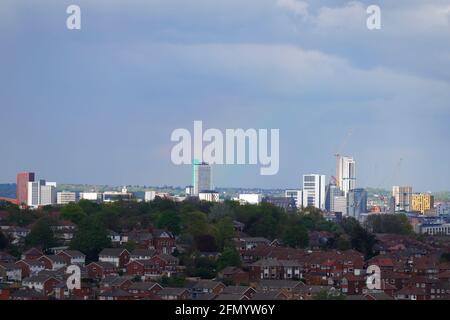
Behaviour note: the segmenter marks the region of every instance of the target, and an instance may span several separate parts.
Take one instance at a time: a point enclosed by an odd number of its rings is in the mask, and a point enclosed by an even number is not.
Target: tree
[[[95,261],[98,257],[99,252],[103,249],[111,246],[111,241],[108,235],[108,231],[98,218],[90,217],[83,220],[80,224],[70,244],[70,248],[78,250],[86,254],[87,261]]]
[[[9,245],[9,241],[5,234],[0,230],[0,250],[3,250]]]
[[[100,204],[97,203],[89,200],[83,199],[82,199],[78,202],[78,206],[88,215],[90,215],[101,210],[101,208]]]
[[[208,220],[212,222],[214,222],[227,217],[231,219],[234,215],[234,211],[232,207],[227,203],[217,203],[212,206],[209,214],[208,215]]]
[[[50,219],[46,218],[40,218],[35,224],[32,228],[30,232],[27,236],[25,240],[27,246],[38,246],[45,250],[56,245],[57,243],[56,238],[55,240],[54,234],[51,228],[52,223]]]
[[[216,252],[217,250],[216,240],[212,235],[206,234],[204,235],[199,235],[195,237],[194,236],[195,245],[196,249],[201,252]]]
[[[167,212],[160,213],[157,220],[156,225],[157,223],[158,228],[164,228],[176,235],[180,234],[181,230],[181,219],[179,215],[176,212],[172,211],[165,211]]]
[[[336,243],[336,248],[341,251],[343,251],[351,249],[351,243],[348,238],[348,237],[344,235],[340,235],[337,240]]]
[[[218,270],[222,270],[227,267],[229,266],[233,266],[238,267],[241,265],[241,261],[239,253],[237,251],[234,246],[229,246],[225,247],[223,252],[221,255],[218,260],[217,267],[218,265]]]
[[[208,233],[208,228],[209,226],[207,222],[207,218],[205,213],[198,211],[193,211],[195,212],[190,212],[183,214],[182,219],[182,221],[183,229],[190,234],[195,237],[195,236]]]
[[[413,234],[413,230],[411,225],[408,220],[407,216],[403,214],[374,214],[369,216],[367,220],[366,225],[368,229],[375,233],[384,233],[405,235],[409,235]]]
[[[193,277],[199,277],[205,279],[210,279],[215,277],[217,272],[217,262],[212,259],[205,257],[198,257],[196,258],[190,258],[184,259],[184,263],[186,266],[186,275]]]
[[[233,224],[230,218],[226,217],[221,219],[216,223],[214,230],[215,230],[215,235],[217,243],[219,250],[223,250],[226,245],[230,245],[232,243],[232,239],[234,236],[234,229]]]
[[[182,288],[185,286],[186,280],[184,277],[180,276],[168,277],[165,276],[160,280],[160,284],[164,287],[177,287]]]
[[[352,218],[346,218],[342,220],[341,225],[345,233],[350,237],[350,241],[352,248],[364,254],[368,258],[373,257],[373,247],[376,241],[375,236],[362,227],[356,219]]]
[[[68,203],[61,211],[60,218],[63,219],[68,220],[78,225],[83,219],[87,217],[87,215],[80,206],[79,204],[75,203]]]
[[[309,240],[308,232],[306,228],[302,225],[300,224],[295,224],[297,225],[292,225],[288,226],[282,238],[283,243],[288,246],[294,248],[304,248],[308,246]]]

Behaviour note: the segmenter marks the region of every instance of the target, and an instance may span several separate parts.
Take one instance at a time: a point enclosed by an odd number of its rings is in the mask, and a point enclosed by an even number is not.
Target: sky
[[[65,183],[128,185],[188,185],[191,178],[190,165],[173,165],[170,154],[175,143],[170,140],[171,133],[179,127],[193,131],[193,120],[201,120],[205,128],[232,129],[237,128],[280,129],[280,167],[277,175],[261,177],[258,165],[216,165],[213,169],[214,187],[300,188],[302,174],[317,173],[334,176],[336,152],[356,158],[357,186],[389,188],[393,185],[411,185],[418,191],[449,190],[450,126],[450,0],[372,0],[368,1],[322,0],[126,0],[1,0],[0,9],[0,183],[14,182],[18,171],[34,171],[39,178]],[[382,30],[368,30],[366,8],[373,4],[381,6]],[[68,30],[66,7],[75,3],[81,7],[81,30]]]

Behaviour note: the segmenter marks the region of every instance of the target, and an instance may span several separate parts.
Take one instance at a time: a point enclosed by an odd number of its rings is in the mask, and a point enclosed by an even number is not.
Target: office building
[[[97,202],[101,202],[103,198],[103,194],[98,192],[81,192],[79,196],[80,198],[80,200],[87,200]]]
[[[335,211],[335,205],[334,201],[335,197],[340,197],[344,196],[344,192],[337,187],[337,185],[332,184],[328,184],[326,188],[325,210],[329,212],[340,212],[344,213],[341,211]]]
[[[312,206],[324,210],[325,208],[325,175],[313,174],[303,175],[303,207]]]
[[[190,186],[186,186],[185,191],[186,196],[190,196],[194,194],[194,188],[191,184]]]
[[[74,192],[68,192],[65,191],[61,192],[57,192],[57,204],[60,205],[65,205],[74,202],[76,202],[76,193]]]
[[[412,187],[408,186],[394,186],[392,190],[392,196],[394,197],[395,201],[395,211],[410,211],[411,209]]]
[[[247,204],[260,204],[262,200],[262,195],[260,194],[239,194],[239,198],[238,199],[240,203]]]
[[[219,202],[219,193],[214,191],[209,190],[205,190],[205,191],[200,192],[198,196],[199,196],[199,200],[203,201],[214,202]]]
[[[207,163],[204,162],[200,163],[194,163],[193,165],[194,175],[194,195],[198,195],[201,192],[207,190],[213,190],[212,185],[211,166]]]
[[[23,173],[18,173],[16,179],[16,195],[17,203],[20,205],[29,203],[28,202],[28,183],[30,182],[34,182],[35,178],[35,174],[31,172],[21,172]]]
[[[449,236],[450,234],[450,223],[442,223],[438,224],[421,224],[419,227],[420,233],[424,234],[433,235],[442,235]]]
[[[54,205],[57,203],[56,184],[57,183],[46,183],[45,185],[41,185],[40,188],[40,205],[44,206],[47,205]]]
[[[430,194],[418,193],[417,194],[413,194],[411,197],[411,211],[418,212],[422,213],[420,214],[424,214],[427,212],[431,211],[434,207],[434,198],[435,197]]]
[[[351,190],[356,188],[356,179],[355,164],[355,160],[351,157],[336,155],[336,181],[337,187],[341,189],[345,196]]]
[[[343,216],[347,216],[348,215],[347,204],[347,197],[343,195],[338,195],[333,197],[331,212],[336,213],[340,213],[342,217]]]
[[[301,190],[286,190],[285,193],[285,198],[293,198],[295,202],[296,207],[300,209],[302,208],[303,204],[303,191]]]
[[[39,181],[28,182],[28,186],[27,195],[28,199],[27,200],[27,204],[29,207],[36,208],[40,206],[41,204],[41,187],[46,185],[46,184],[45,180],[37,180]],[[48,201],[48,198],[44,199]]]
[[[349,191],[347,197],[347,212],[348,216],[353,217],[356,219],[360,219],[359,218],[362,213],[367,213],[367,192],[365,189],[359,188],[358,189],[354,189]]]
[[[109,202],[124,201],[128,201],[132,199],[133,197],[133,193],[129,192],[128,191],[126,187],[122,187],[121,191],[107,191],[103,192],[103,202]]]
[[[155,199],[156,195],[156,191],[152,190],[148,190],[150,191],[145,191],[144,197],[144,201],[147,202],[153,201]]]

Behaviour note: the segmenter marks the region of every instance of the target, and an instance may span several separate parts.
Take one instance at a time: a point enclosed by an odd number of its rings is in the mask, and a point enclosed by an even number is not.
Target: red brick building
[[[27,204],[28,198],[28,182],[33,182],[35,179],[35,174],[30,172],[21,172],[23,173],[18,173],[16,179],[16,196],[17,204],[21,205],[22,204]]]

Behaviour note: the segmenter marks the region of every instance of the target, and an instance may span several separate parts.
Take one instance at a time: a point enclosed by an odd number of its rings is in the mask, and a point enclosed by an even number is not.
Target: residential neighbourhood
[[[29,234],[36,229],[36,222],[26,227],[5,224],[7,220],[2,221],[2,230],[29,230],[9,238],[12,243],[0,252],[0,300],[236,300],[317,300],[321,299],[372,300],[450,300],[450,263],[447,259],[450,247],[445,237],[431,236],[420,239],[413,235],[389,234],[375,234],[370,257],[354,248],[322,247],[317,238],[329,237],[331,242],[332,232],[309,230],[310,243],[305,246],[293,246],[284,244],[285,240],[251,236],[244,231],[251,230],[245,222],[234,220],[230,225],[229,246],[217,252],[217,247],[208,249],[209,237],[203,236],[201,244],[194,244],[186,239],[186,234],[175,234],[166,228],[157,228],[151,223],[144,227],[136,226],[129,230],[105,230],[109,246],[101,248],[95,258],[73,247],[68,239],[74,239],[81,225],[57,217],[65,210],[55,209],[61,212],[51,212],[58,225],[50,227],[58,244],[54,247],[29,246]],[[70,289],[68,285],[69,274],[66,269],[72,265],[79,266],[81,273],[81,282],[79,288]],[[374,265],[380,268],[380,287],[369,289],[367,268]],[[238,259],[219,267],[228,249],[237,254]],[[195,277],[195,272],[203,268],[200,261],[208,268],[214,265],[214,273],[207,270]],[[6,252],[14,247],[16,252]],[[19,247],[13,243],[23,243]],[[61,231],[67,235],[61,237]]]

